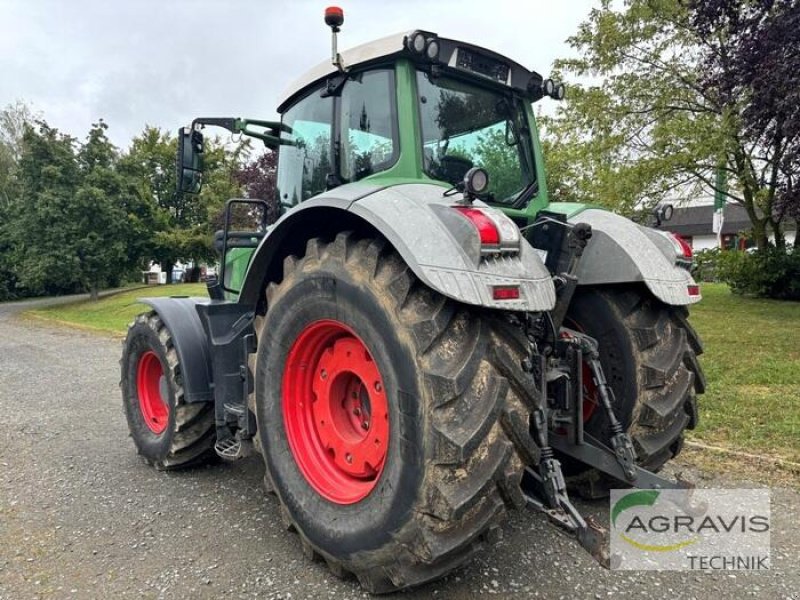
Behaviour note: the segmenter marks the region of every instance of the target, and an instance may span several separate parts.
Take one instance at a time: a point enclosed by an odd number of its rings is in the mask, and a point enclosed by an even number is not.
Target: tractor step
[[[229,461],[235,461],[249,456],[252,452],[252,442],[249,440],[242,440],[232,437],[216,441],[214,448],[220,458]]]

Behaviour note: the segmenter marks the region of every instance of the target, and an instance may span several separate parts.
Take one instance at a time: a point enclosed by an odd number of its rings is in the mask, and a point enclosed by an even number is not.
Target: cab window
[[[487,199],[494,202],[513,203],[519,194],[535,181],[534,171],[524,150],[527,146],[524,109],[520,101],[507,93],[442,76],[433,78],[428,73],[417,71],[418,103],[421,123],[423,162],[424,170],[430,177],[457,185],[471,167],[478,166],[487,170],[490,182]]]
[[[279,152],[277,186],[280,202],[284,207],[289,207],[325,191],[327,176],[333,172],[332,165],[331,145],[333,118],[333,97],[321,98],[319,90],[315,90],[284,113],[282,121],[287,128],[281,135],[281,146]]]
[[[373,70],[356,75],[345,84],[339,101],[340,109],[340,174],[344,182],[356,181],[375,173],[387,169],[396,161],[399,150],[396,108],[394,96],[394,73],[390,70]]]

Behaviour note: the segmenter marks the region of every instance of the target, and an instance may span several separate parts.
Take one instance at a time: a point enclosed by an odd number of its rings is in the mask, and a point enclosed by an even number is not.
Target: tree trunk
[[[165,261],[162,266],[166,274],[166,284],[173,284],[172,278],[172,274],[174,266],[174,262],[170,261]]]
[[[775,242],[775,248],[781,251],[785,251],[786,247],[785,237],[781,223],[771,220],[770,224],[774,234]]]
[[[738,178],[742,187],[743,205],[753,226],[753,237],[759,251],[766,251],[769,243],[766,226],[769,215],[759,219],[756,209],[756,194],[758,187],[752,172],[748,170],[745,157],[746,153],[742,147],[738,147],[734,152],[733,161]]]
[[[753,235],[758,251],[762,252],[767,250],[768,244],[768,235],[767,237],[765,222],[758,219],[752,219],[753,231]]]
[[[93,282],[90,286],[90,297],[91,301],[97,301],[99,298],[99,287],[97,283],[98,282]]]

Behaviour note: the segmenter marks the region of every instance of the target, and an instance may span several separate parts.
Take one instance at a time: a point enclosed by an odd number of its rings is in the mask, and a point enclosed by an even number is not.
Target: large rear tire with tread
[[[171,470],[199,464],[216,457],[213,447],[216,437],[213,403],[186,403],[183,389],[181,368],[171,334],[155,311],[138,315],[129,327],[121,360],[121,388],[124,408],[130,432],[138,452],[146,462],[161,470]]]
[[[705,379],[697,358],[702,352],[702,345],[697,334],[687,321],[688,309],[664,305],[641,287],[632,286],[581,287],[570,305],[565,325],[587,333],[599,342],[600,362],[615,395],[615,412],[631,436],[640,466],[655,472],[681,451],[685,429],[694,429],[698,419],[696,395],[704,392]],[[620,484],[565,459],[565,464],[574,490],[587,497],[603,497],[609,488]],[[585,422],[586,431],[602,441],[610,442],[609,422],[599,406]]]
[[[336,576],[355,575],[366,590],[381,594],[417,585],[443,576],[500,536],[499,524],[508,508],[524,504],[519,486],[524,466],[512,440],[525,435],[528,413],[514,387],[503,376],[498,362],[520,363],[520,347],[505,335],[502,324],[484,312],[453,302],[421,285],[397,254],[381,240],[359,239],[343,232],[329,243],[315,238],[308,242],[304,257],[286,257],[282,282],[267,285],[267,310],[260,329],[256,368],[255,401],[261,449],[265,459],[268,485],[278,496],[287,527],[299,533],[306,555],[323,558]],[[350,430],[349,416],[334,414],[351,400],[358,398],[358,418],[385,419],[382,435],[373,434],[374,423],[362,422],[364,434],[359,438],[359,422]],[[348,432],[331,442],[331,433],[321,433],[335,421]],[[375,443],[380,452],[351,450],[364,440]],[[350,352],[359,355],[348,368]]]

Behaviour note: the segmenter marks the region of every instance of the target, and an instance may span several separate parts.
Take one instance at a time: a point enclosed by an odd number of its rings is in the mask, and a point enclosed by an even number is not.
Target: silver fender
[[[254,255],[240,297],[240,302],[256,303],[264,281],[277,260],[282,261],[281,246],[328,232],[338,218],[345,229],[354,222],[367,224],[387,239],[414,273],[425,285],[450,298],[466,304],[516,311],[542,311],[552,309],[556,300],[552,278],[536,252],[523,238],[519,254],[482,257],[479,241],[472,225],[450,208],[456,197],[443,197],[443,188],[435,185],[414,183],[385,187],[363,184],[345,185],[307,201],[287,213],[270,229]],[[492,287],[499,285],[519,285],[520,296],[519,300],[493,300]]]
[[[637,224],[623,217],[601,209],[588,209],[577,214],[568,220],[572,223],[584,222],[592,225],[593,235],[579,264],[578,273],[579,285],[593,285],[614,283],[643,282],[655,297],[668,305],[688,305],[698,302],[702,297],[689,294],[688,287],[696,284],[690,273],[675,265],[676,253],[671,243],[660,232]]]

